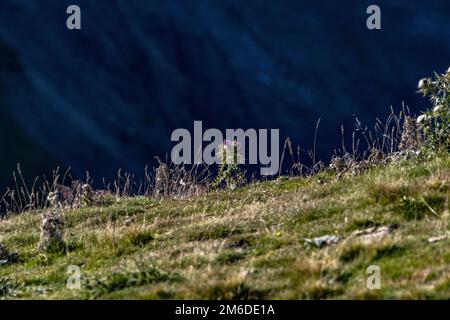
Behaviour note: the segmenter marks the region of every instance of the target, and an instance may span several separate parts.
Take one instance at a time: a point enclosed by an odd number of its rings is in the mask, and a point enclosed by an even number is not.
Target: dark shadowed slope
[[[94,177],[112,176],[118,167],[139,171],[157,155],[163,156],[170,151],[170,133],[177,127],[191,128],[193,120],[204,120],[207,127],[230,128],[280,128],[283,136],[291,136],[296,143],[309,148],[317,118],[323,117],[319,138],[319,155],[326,156],[340,143],[339,126],[344,123],[350,132],[353,113],[371,121],[377,116],[383,117],[391,104],[399,107],[404,99],[415,111],[424,109],[414,91],[416,81],[430,70],[442,70],[448,66],[450,27],[450,3],[443,1],[429,1],[422,3],[407,1],[379,1],[382,11],[382,31],[370,32],[365,28],[367,1],[314,2],[306,1],[169,1],[76,1],[82,8],[82,32],[69,32],[65,27],[67,1],[2,0],[0,6],[0,82],[2,89],[0,117],[8,117],[18,125],[0,127],[0,136],[16,131],[48,157],[48,164],[71,165],[78,174],[88,169]],[[19,160],[15,153],[2,153],[2,161],[15,162]],[[25,148],[26,154],[34,158],[36,148]],[[39,169],[27,168],[30,176],[41,173]],[[10,165],[1,167],[2,175],[9,173]],[[4,62],[13,59],[13,68]]]

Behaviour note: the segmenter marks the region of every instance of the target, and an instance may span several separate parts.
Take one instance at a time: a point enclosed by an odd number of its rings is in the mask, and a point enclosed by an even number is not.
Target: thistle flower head
[[[417,118],[417,124],[420,124],[424,122],[428,119],[427,115],[423,114],[421,115]]]
[[[441,104],[437,105],[433,110],[433,112],[437,112],[436,113],[442,110],[443,109],[443,105]]]
[[[227,139],[228,140],[224,140],[223,147],[225,149],[233,147],[238,148],[240,147],[240,143],[239,142],[235,140],[236,141],[232,141]]]
[[[427,84],[428,86],[429,80],[426,78],[424,78],[420,80],[418,84],[418,88],[421,89],[422,89],[426,88]]]
[[[233,143],[231,140],[224,140],[223,146],[225,150],[226,149],[234,144]]]

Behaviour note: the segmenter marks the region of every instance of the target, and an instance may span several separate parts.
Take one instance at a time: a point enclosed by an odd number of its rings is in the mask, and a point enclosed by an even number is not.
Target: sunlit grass
[[[99,207],[76,209],[64,211],[65,226],[64,237],[67,249],[61,252],[43,253],[36,250],[39,239],[40,216],[38,212],[28,212],[0,221],[0,240],[12,252],[17,252],[20,259],[10,264],[0,265],[0,298],[62,299],[121,298],[138,299],[252,299],[417,298],[450,298],[450,252],[449,239],[430,244],[427,238],[448,233],[450,229],[450,220],[448,209],[450,162],[449,158],[437,158],[428,162],[409,161],[384,167],[375,167],[360,175],[339,177],[331,172],[305,178],[283,178],[273,181],[253,184],[233,191],[218,191],[183,199],[124,198]],[[394,233],[371,243],[363,243],[349,236],[356,230],[394,224],[401,225]],[[305,243],[304,239],[326,234],[340,235],[343,239],[338,244],[318,249]],[[381,290],[370,290],[366,288],[367,267],[374,264],[381,267]],[[80,266],[82,274],[80,290],[69,290],[66,286],[69,265]]]

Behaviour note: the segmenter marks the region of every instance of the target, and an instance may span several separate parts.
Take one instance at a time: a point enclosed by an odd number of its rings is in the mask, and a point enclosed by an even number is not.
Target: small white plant
[[[435,74],[434,78],[425,78],[420,80],[418,86],[420,94],[421,93],[425,96],[429,97],[432,104],[430,110],[421,115],[417,119],[417,123],[423,135],[424,141],[424,145],[428,150],[433,152],[440,151],[450,151],[450,68],[443,74]]]

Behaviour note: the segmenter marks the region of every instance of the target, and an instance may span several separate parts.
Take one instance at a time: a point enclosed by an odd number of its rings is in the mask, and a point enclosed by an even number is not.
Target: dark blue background
[[[326,159],[340,143],[340,125],[345,124],[349,143],[354,113],[368,123],[387,116],[391,104],[399,111],[403,101],[415,112],[426,109],[426,101],[415,93],[417,81],[435,71],[443,72],[450,64],[450,1],[370,1],[230,0],[224,1],[200,0],[161,1],[139,0],[78,0],[74,1],[26,0],[0,0],[0,186],[8,183],[16,162],[22,163],[24,173],[30,177],[46,172],[57,165],[72,166],[77,175],[89,170],[96,179],[114,176],[118,168],[140,173],[156,154],[164,158],[171,148],[170,133],[180,127],[191,129],[194,120],[204,120],[204,128],[280,128],[283,137],[290,136],[296,145],[311,149],[316,121],[322,117],[318,140],[318,155]],[[366,7],[377,3],[382,9],[382,31],[369,31],[366,27]],[[80,5],[82,12],[82,31],[66,30],[66,7],[71,4]]]

